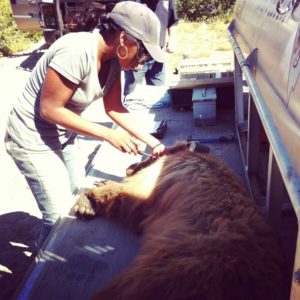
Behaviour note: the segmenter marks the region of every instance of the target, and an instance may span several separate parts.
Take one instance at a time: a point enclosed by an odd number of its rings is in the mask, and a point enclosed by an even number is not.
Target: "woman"
[[[164,61],[165,57],[159,46],[159,21],[153,12],[143,5],[129,1],[117,3],[108,16],[108,24],[105,30],[101,31],[70,33],[57,40],[48,50],[37,64],[19,99],[13,108],[8,120],[6,139],[6,146],[7,150],[26,179],[42,213],[43,224],[38,243],[39,247],[49,233],[57,219],[60,215],[68,212],[73,203],[73,198],[80,179],[84,176],[84,171],[79,163],[79,150],[76,139],[76,133],[107,141],[122,152],[137,154],[139,141],[143,142],[151,148],[153,155],[160,156],[166,148],[158,140],[143,130],[135,123],[130,114],[121,104],[121,82],[120,77],[121,69],[134,69],[145,63],[151,56],[158,61]],[[88,105],[102,96],[107,115],[126,131],[116,131],[84,119],[80,115]]]

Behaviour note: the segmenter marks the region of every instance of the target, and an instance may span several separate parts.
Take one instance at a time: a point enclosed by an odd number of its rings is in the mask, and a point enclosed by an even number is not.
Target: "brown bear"
[[[239,178],[219,159],[207,153],[190,152],[186,143],[180,143],[166,150],[165,155],[157,159],[149,159],[132,167],[129,172],[132,176],[126,177],[122,183],[107,181],[85,192],[78,200],[74,208],[77,214],[83,216],[97,215],[115,219],[130,227],[142,235],[142,245],[139,253],[131,264],[96,294],[93,299],[124,300],[281,300],[282,274],[282,258],[280,249],[264,217],[251,199],[247,195]]]

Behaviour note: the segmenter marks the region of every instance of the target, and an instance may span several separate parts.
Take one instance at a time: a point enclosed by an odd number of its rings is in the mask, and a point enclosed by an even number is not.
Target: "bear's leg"
[[[104,181],[101,183],[97,183],[97,186],[87,191],[79,197],[74,207],[74,212],[80,217],[92,217],[96,215],[111,218],[122,219],[123,223],[136,226],[142,221],[145,215],[144,212],[144,204],[147,198],[143,192],[139,193],[139,189],[134,187],[129,183],[125,181],[120,183],[112,181]]]

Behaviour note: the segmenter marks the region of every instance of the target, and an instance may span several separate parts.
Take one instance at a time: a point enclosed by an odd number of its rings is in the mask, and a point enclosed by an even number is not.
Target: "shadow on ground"
[[[33,262],[36,250],[35,245],[35,241],[39,234],[41,224],[41,220],[36,217],[24,212],[12,212],[0,216],[0,228],[1,232],[0,247],[0,299],[11,299],[32,262]]]
[[[23,61],[21,63],[17,68],[22,70],[31,72],[35,66],[39,59],[40,59],[47,49],[48,48],[44,45],[42,45],[42,46],[35,50],[29,53],[23,53],[10,55],[12,56],[10,57],[26,56],[26,59]]]

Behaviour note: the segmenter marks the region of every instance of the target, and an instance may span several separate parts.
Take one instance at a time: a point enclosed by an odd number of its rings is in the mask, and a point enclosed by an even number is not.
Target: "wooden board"
[[[175,75],[169,78],[169,80],[168,84],[170,89],[187,89],[206,86],[220,87],[225,86],[233,86],[234,82],[234,78],[228,73],[224,73],[224,77],[221,73],[220,77],[217,73],[215,76],[204,78],[197,79],[195,74],[195,78],[186,79],[184,78],[180,78],[180,76],[179,75]]]
[[[220,56],[216,56],[203,58],[191,59],[185,59],[180,62],[178,68],[178,74],[174,74],[168,77],[168,84],[171,89],[176,89],[193,88],[210,85],[214,87],[230,85],[233,85],[234,81],[233,68],[233,57],[228,55],[224,56],[222,55]]]

